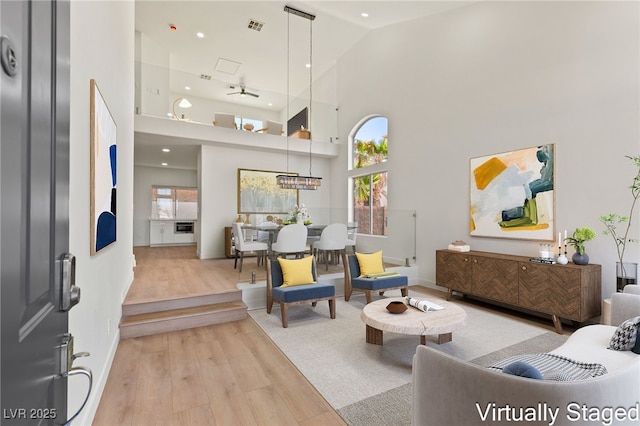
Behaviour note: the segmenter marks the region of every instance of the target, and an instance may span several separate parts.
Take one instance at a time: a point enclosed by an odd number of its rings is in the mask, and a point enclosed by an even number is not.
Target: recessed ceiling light
[[[198,38],[203,38],[205,37],[204,33],[200,32],[196,33],[196,34]]]
[[[364,12],[362,12],[361,15],[363,17],[368,17],[369,15],[368,13]]]
[[[170,112],[168,112],[167,115],[169,117],[173,117],[173,114]]]
[[[311,64],[308,63],[306,64],[305,65],[306,68],[311,68]]]
[[[189,86],[185,86],[185,90],[191,90],[191,87]]]
[[[163,148],[162,151],[165,152],[170,152],[170,149],[168,148]]]
[[[269,101],[268,106],[272,106],[274,105],[270,102]]]
[[[162,166],[168,166],[168,163],[161,163]]]

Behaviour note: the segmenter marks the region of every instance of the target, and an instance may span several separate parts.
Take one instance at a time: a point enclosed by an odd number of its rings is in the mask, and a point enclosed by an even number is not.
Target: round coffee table
[[[455,304],[442,300],[432,301],[445,308],[443,310],[424,312],[410,306],[403,313],[397,314],[390,313],[385,307],[392,301],[406,301],[401,297],[380,299],[366,305],[363,309],[360,316],[366,325],[366,343],[383,345],[383,330],[394,333],[420,336],[420,344],[426,344],[426,335],[438,335],[438,344],[452,341],[452,332],[461,328],[466,324],[466,312]],[[429,300],[425,298],[418,298],[415,300]]]

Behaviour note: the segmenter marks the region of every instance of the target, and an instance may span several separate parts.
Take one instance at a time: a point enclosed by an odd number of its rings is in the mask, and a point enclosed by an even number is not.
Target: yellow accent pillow
[[[312,267],[314,260],[314,256],[310,256],[302,259],[288,260],[289,259],[278,258],[278,261],[282,270],[283,278],[283,282],[282,287],[302,285],[315,283],[313,276]]]
[[[364,277],[371,274],[377,274],[385,272],[383,264],[382,251],[379,251],[374,253],[368,254],[356,253],[356,255],[360,269],[360,277]]]

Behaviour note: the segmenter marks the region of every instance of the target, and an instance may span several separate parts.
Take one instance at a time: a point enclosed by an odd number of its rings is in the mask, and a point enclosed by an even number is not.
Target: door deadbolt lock
[[[79,303],[81,293],[80,288],[75,285],[75,278],[76,260],[74,255],[67,253],[63,255],[61,262],[61,296],[60,311],[69,311],[74,306]]]
[[[2,36],[0,39],[0,60],[2,67],[6,74],[13,78],[16,74],[18,65],[15,48],[13,44],[9,38]]]

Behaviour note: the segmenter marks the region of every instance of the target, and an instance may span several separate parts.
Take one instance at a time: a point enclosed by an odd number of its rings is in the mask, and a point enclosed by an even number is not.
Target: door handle
[[[91,394],[92,387],[93,383],[93,378],[92,371],[86,367],[79,366],[71,368],[68,372],[63,374],[63,377],[69,377],[77,375],[83,375],[87,377],[88,381],[88,388],[86,396],[83,402],[77,411],[67,420],[62,424],[68,425],[77,417],[84,408]]]
[[[81,293],[80,288],[75,285],[75,278],[76,260],[75,256],[69,253],[67,253],[62,256],[61,263],[61,288],[60,311],[69,311],[74,306],[79,303]]]
[[[76,358],[90,356],[89,352],[84,352],[74,353],[74,337],[69,333],[65,333],[63,336],[62,341],[59,347],[60,367],[59,378],[66,378],[78,375],[84,375],[88,380],[88,390],[85,398],[79,409],[70,417],[61,424],[68,425],[75,419],[84,408],[91,394],[93,382],[93,377],[92,372],[89,368],[81,366],[75,367],[72,365]]]

